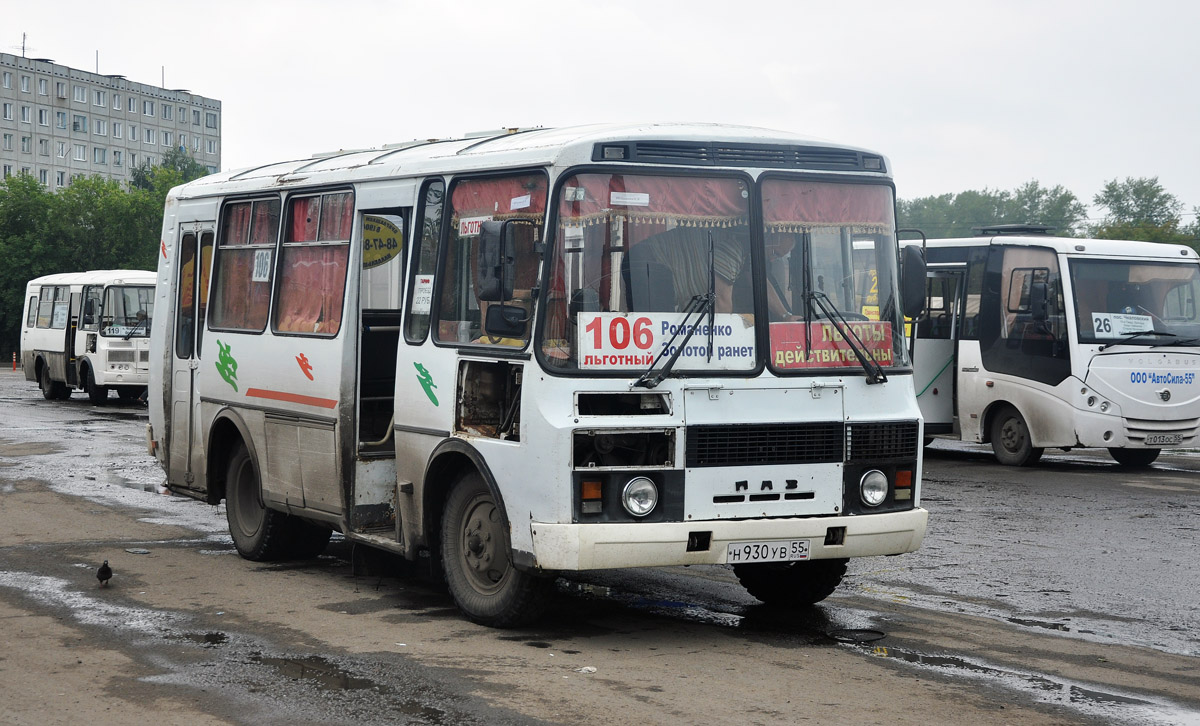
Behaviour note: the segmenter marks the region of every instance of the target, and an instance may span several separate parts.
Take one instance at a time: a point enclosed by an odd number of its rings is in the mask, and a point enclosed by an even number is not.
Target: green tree
[[[207,168],[198,162],[185,150],[181,148],[173,148],[164,153],[159,164],[153,166],[147,161],[131,170],[131,177],[130,186],[135,189],[154,190],[156,182],[156,170],[170,170],[178,173],[178,183],[185,183],[209,174]]]
[[[1107,211],[1106,215],[1100,223],[1089,229],[1091,236],[1104,239],[1121,239],[1181,243],[1195,243],[1194,230],[1182,226],[1182,202],[1163,188],[1157,177],[1127,178],[1123,181],[1111,180],[1095,195],[1093,202]]]
[[[1086,217],[1086,207],[1069,191],[1060,185],[1050,188],[1044,187],[1034,179],[1012,191],[983,189],[898,201],[899,227],[920,229],[930,237],[960,237],[973,235],[978,228],[999,224],[1042,224],[1052,227],[1059,235],[1074,236]]]

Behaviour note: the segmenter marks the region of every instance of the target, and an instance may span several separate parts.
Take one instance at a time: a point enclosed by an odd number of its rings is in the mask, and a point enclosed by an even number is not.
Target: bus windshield
[[[146,286],[109,286],[105,290],[101,312],[101,331],[103,336],[138,337],[149,337],[154,299],[154,288]]]
[[[1200,295],[1200,266],[1194,262],[1184,263],[1072,258],[1069,262],[1080,343],[1121,344],[1148,346],[1179,344],[1194,345],[1200,334],[1200,313],[1197,309],[1197,300]]]
[[[646,370],[660,353],[673,358],[671,373],[713,371],[734,372],[754,369],[760,362],[755,326],[770,324],[770,364],[778,371],[857,367],[862,363],[838,331],[848,325],[861,342],[860,351],[885,367],[907,363],[898,315],[892,190],[889,186],[769,179],[762,183],[764,227],[751,229],[751,183],[743,177],[581,173],[569,178],[559,187],[557,228],[550,266],[546,317],[540,344],[543,358],[552,368],[593,372]],[[766,275],[753,273],[758,253],[766,263]],[[826,309],[832,309],[839,323],[830,323]],[[756,299],[765,302],[765,310],[756,309]]]

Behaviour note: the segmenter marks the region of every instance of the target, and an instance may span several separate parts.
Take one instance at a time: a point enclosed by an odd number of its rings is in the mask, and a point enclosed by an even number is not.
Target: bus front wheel
[[[1109,448],[1108,450],[1111,456],[1121,465],[1127,467],[1147,467],[1155,461],[1160,453],[1161,449],[1143,449]]]
[[[1035,464],[1043,454],[1043,448],[1034,447],[1029,429],[1024,419],[1016,409],[1010,406],[1006,406],[996,414],[992,421],[991,434],[991,442],[995,456],[1000,463],[1009,466],[1029,466]]]
[[[243,558],[253,561],[269,561],[286,557],[289,541],[286,515],[266,508],[261,501],[260,482],[255,465],[244,443],[239,442],[229,461],[226,479],[226,514],[231,535],[237,550]]]
[[[97,386],[92,369],[89,365],[85,370],[85,389],[91,403],[98,406],[106,403],[108,396],[108,388],[104,386]]]
[[[825,559],[804,561],[745,564],[734,564],[733,569],[741,584],[752,596],[771,606],[796,608],[812,605],[823,600],[834,592],[845,574],[848,560],[844,559]]]
[[[449,590],[459,608],[474,622],[495,627],[516,627],[531,622],[545,609],[554,580],[516,569],[512,563],[504,516],[491,491],[477,472],[470,472],[461,476],[453,486],[446,501],[441,523],[440,540],[443,570]]]

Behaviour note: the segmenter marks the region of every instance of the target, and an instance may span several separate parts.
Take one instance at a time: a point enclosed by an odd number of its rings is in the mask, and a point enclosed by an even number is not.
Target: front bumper
[[[727,545],[732,542],[810,539],[810,559],[828,559],[900,554],[915,551],[920,547],[926,531],[928,511],[918,508],[900,512],[867,515],[669,523],[531,524],[535,567],[546,570],[570,571],[614,568],[726,563]],[[706,550],[687,552],[688,535],[697,532],[711,532],[710,546]],[[843,544],[825,545],[828,529],[845,527]]]

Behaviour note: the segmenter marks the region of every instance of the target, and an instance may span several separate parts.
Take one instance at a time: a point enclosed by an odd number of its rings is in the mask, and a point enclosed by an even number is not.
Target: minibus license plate
[[[1182,434],[1148,434],[1145,438],[1145,445],[1176,445],[1182,443]]]
[[[804,539],[788,540],[749,542],[732,542],[727,545],[727,563],[732,564],[795,561],[809,559],[810,551],[810,540]]]

